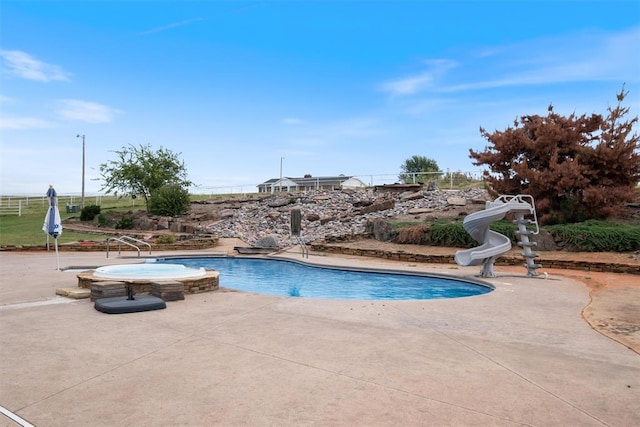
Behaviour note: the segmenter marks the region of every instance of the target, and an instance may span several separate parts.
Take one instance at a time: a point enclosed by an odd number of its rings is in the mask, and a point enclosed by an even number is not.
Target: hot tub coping
[[[148,279],[118,279],[96,276],[93,274],[95,269],[79,272],[76,276],[78,279],[78,287],[83,288],[90,289],[92,283],[101,282],[118,282],[133,286],[134,293],[150,292],[153,283],[172,282],[178,282],[184,284],[184,293],[200,293],[213,291],[219,289],[219,271],[204,268],[205,274],[197,277],[173,278],[160,279],[156,278]]]

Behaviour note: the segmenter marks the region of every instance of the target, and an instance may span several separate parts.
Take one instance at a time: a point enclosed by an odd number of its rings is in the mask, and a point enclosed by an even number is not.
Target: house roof
[[[337,176],[330,176],[308,177],[283,177],[282,180],[289,180],[295,183],[296,185],[300,186],[321,185],[319,186],[328,185],[339,185],[343,182],[351,178],[351,176],[341,175]],[[264,186],[269,186],[276,183],[280,181],[280,178],[272,178],[258,185],[259,187]]]
[[[282,180],[282,182],[290,181],[295,182],[295,178],[285,177],[280,178],[273,178],[268,180],[261,184],[259,184],[260,186],[265,185],[275,184]]]

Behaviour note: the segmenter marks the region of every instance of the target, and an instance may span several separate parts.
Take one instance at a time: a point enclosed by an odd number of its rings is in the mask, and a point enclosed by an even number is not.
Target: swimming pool
[[[444,277],[423,275],[359,271],[312,266],[292,261],[268,259],[221,257],[199,257],[195,258],[165,258],[154,261],[159,263],[178,264],[190,267],[212,269],[220,272],[219,286],[243,291],[280,296],[295,296],[313,298],[381,300],[434,299],[464,297],[484,294],[493,290],[491,285]]]

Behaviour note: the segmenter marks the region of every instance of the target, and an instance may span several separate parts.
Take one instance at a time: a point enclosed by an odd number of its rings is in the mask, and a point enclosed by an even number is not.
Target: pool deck
[[[323,300],[259,295],[221,289],[212,293],[190,294],[182,301],[168,302],[165,310],[111,316],[95,310],[89,299],[75,300],[55,296],[56,288],[76,286],[75,273],[56,271],[53,253],[0,253],[0,408],[37,426],[388,426],[640,426],[640,355],[592,329],[580,314],[589,301],[589,288],[575,280],[550,274],[547,279],[527,278],[496,266],[495,291],[481,296],[444,300],[384,301]],[[308,261],[327,265],[399,269],[462,276],[475,276],[479,268],[431,265],[312,253]],[[61,252],[59,265],[76,267],[138,262],[138,258],[106,258],[104,253]],[[0,413],[0,426],[17,426],[21,424]],[[216,248],[198,253],[222,254],[228,249]],[[294,250],[281,256],[302,259]],[[160,257],[177,253],[153,253]]]

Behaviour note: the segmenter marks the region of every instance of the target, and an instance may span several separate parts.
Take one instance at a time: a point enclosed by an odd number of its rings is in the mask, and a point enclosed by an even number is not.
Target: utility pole
[[[77,138],[82,138],[82,178],[81,199],[81,208],[85,208],[85,136],[86,135],[82,134],[83,135],[77,134]]]
[[[282,185],[283,171],[283,161],[284,157],[281,157],[280,160],[280,176],[279,187],[279,191],[282,191]]]

